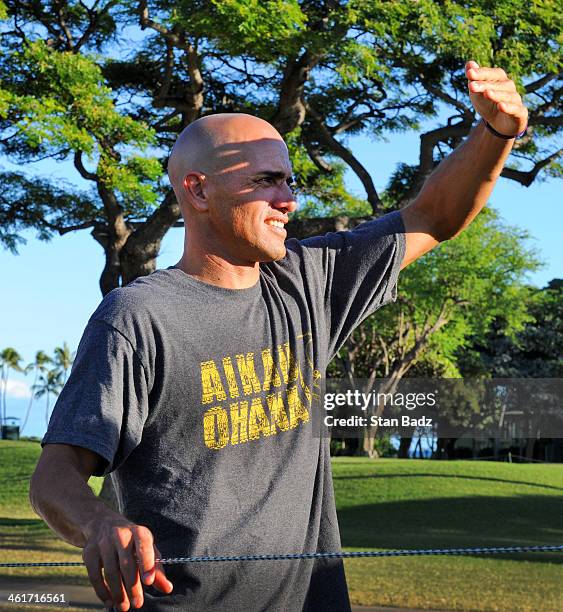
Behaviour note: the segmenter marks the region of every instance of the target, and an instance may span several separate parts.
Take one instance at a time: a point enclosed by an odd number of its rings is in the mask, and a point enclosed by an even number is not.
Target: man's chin
[[[263,253],[263,255],[260,259],[260,263],[267,263],[283,259],[286,255],[287,250],[284,244],[278,249],[273,250],[271,249]]]

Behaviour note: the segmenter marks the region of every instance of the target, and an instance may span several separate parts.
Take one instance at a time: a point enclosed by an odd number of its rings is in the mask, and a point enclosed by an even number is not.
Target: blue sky
[[[19,256],[0,249],[0,268],[4,299],[0,300],[0,350],[11,345],[22,355],[26,363],[32,360],[37,350],[42,349],[49,353],[65,341],[75,350],[88,318],[101,299],[97,281],[103,265],[103,251],[87,231],[54,238],[50,243],[44,243],[35,239],[32,231],[25,235],[29,242],[19,249]],[[527,230],[534,238],[529,244],[538,250],[545,266],[529,278],[532,283],[542,288],[553,277],[563,277],[563,231],[562,183],[552,179],[526,188],[502,178],[493,193],[490,203],[501,212],[505,222]],[[418,153],[418,136],[414,134],[394,135],[388,143],[355,136],[348,144],[371,173],[378,190],[382,190],[397,162],[415,163]],[[23,417],[27,406],[31,381],[20,375],[12,375],[8,399],[8,412],[10,416]],[[183,241],[183,229],[171,229],[163,242],[157,266],[165,267],[176,263],[180,257]],[[30,420],[23,434],[40,436],[45,432],[44,399],[34,401]],[[49,166],[49,174],[73,180],[73,173],[64,167]],[[350,188],[361,195],[363,190],[357,178],[350,173],[346,178]],[[35,171],[35,167],[30,165],[29,172]]]

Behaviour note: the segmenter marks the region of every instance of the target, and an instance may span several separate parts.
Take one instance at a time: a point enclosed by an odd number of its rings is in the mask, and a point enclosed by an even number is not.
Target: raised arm
[[[440,242],[454,237],[467,227],[485,205],[501,172],[514,143],[514,138],[505,139],[496,135],[482,123],[473,129],[467,140],[443,161],[439,165],[426,182],[417,198],[401,212],[406,232],[406,250],[402,265],[404,267],[433,248]],[[501,68],[480,68],[476,62],[470,61],[465,67],[470,97],[474,108],[493,130],[504,136],[514,136],[526,129],[528,112],[513,82]]]
[[[148,528],[131,523],[123,516],[115,512],[94,495],[87,483],[90,476],[99,471],[104,461],[99,455],[85,448],[62,444],[47,444],[44,448],[30,483],[30,501],[34,509],[57,534],[71,544],[83,548],[83,557],[91,583],[98,597],[108,606],[115,606],[119,610],[129,610],[130,605],[137,608],[143,606],[143,591],[142,584],[151,585],[165,593],[171,593],[173,586],[167,579],[161,566],[154,562],[161,555],[153,542],[153,536]]]

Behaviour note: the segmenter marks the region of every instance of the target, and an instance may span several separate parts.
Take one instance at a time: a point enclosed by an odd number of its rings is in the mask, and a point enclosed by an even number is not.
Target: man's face
[[[236,145],[235,150],[225,152],[225,168],[218,173],[205,176],[206,194],[209,201],[209,228],[219,250],[234,262],[245,264],[271,261],[283,258],[286,252],[284,243],[287,235],[284,225],[288,222],[288,215],[297,208],[289,183],[291,179],[291,167],[286,146],[283,141],[270,138]]]

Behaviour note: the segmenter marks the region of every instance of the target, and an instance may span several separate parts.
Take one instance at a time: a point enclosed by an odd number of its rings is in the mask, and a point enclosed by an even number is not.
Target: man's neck
[[[184,252],[182,257],[175,267],[180,269],[190,276],[202,282],[229,289],[245,289],[253,286],[259,281],[259,266],[258,262],[246,265],[240,265],[234,264],[216,256],[211,255],[207,255],[203,257],[190,257],[189,253]]]

